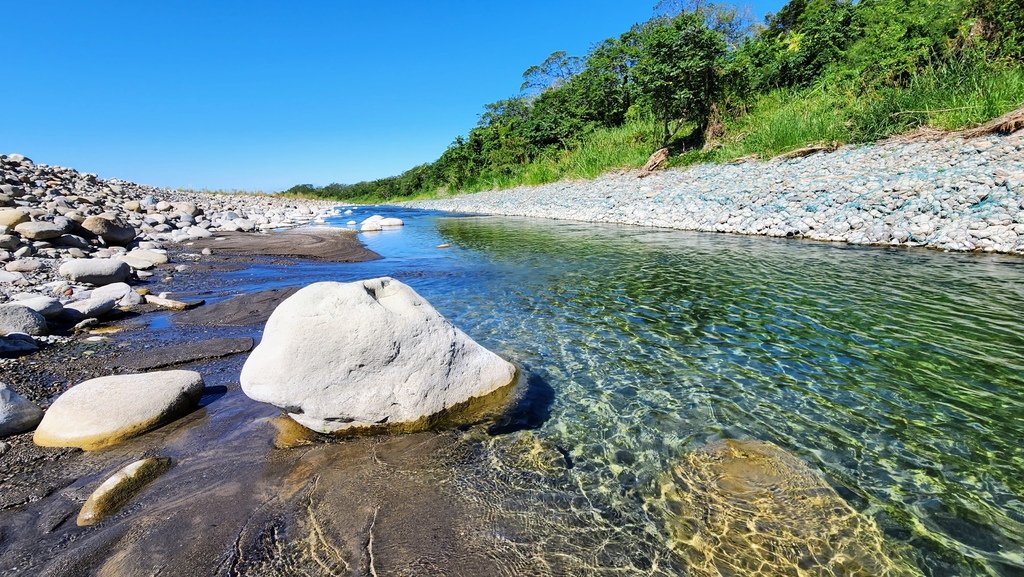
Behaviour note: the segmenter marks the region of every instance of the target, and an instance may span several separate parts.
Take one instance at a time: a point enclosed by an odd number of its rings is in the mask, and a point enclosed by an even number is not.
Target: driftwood
[[[979,137],[994,134],[1010,134],[1024,129],[1024,106],[992,120],[975,128],[966,130],[962,133],[964,137],[969,138]]]
[[[801,158],[822,152],[830,152],[834,151],[840,147],[840,143],[836,141],[826,143],[818,143],[810,145],[779,155],[777,158],[788,160],[789,159]]]
[[[204,300],[189,302],[185,302],[168,299],[153,295],[146,295],[145,298],[147,304],[151,304],[174,311],[182,311],[194,308],[204,304]]]
[[[668,148],[661,148],[652,154],[642,168],[638,177],[641,178],[648,176],[664,164],[669,156],[669,152]]]

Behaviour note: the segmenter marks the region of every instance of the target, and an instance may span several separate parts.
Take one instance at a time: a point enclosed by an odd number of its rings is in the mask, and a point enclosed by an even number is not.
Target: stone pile
[[[799,158],[724,164],[707,164],[655,173],[640,180],[636,172],[606,175],[591,181],[565,181],[539,186],[498,190],[437,200],[409,202],[409,206],[459,212],[534,217],[743,234],[893,246],[918,246],[953,251],[977,251],[1024,254],[1024,131],[1005,136],[890,141],[872,145],[843,147],[836,151]]]
[[[169,263],[166,245],[210,237],[216,232],[263,232],[313,223],[323,223],[325,218],[338,213],[333,203],[298,201],[261,195],[235,195],[200,193],[155,188],[115,179],[105,180],[72,169],[38,164],[20,154],[0,155],[0,358],[36,350],[34,338],[45,337],[54,324],[76,323],[104,315],[115,308],[140,304],[143,298],[126,283],[154,275],[153,269]]]

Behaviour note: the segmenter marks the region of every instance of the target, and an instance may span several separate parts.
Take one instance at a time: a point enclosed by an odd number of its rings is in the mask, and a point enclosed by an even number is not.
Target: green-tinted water
[[[523,572],[591,571],[604,574],[674,574],[686,566],[671,551],[687,553],[669,538],[665,521],[674,514],[658,494],[667,473],[690,453],[719,438],[746,438],[774,442],[822,473],[845,500],[875,524],[884,536],[887,554],[930,575],[1016,575],[1024,572],[1024,265],[1021,259],[878,249],[508,219],[472,218],[437,220],[440,237],[462,249],[456,260],[474,263],[453,280],[423,280],[417,288],[476,338],[520,362],[534,379],[534,389],[552,396],[537,429],[490,437],[484,450],[490,472],[457,476],[452,483],[488,511],[496,555],[518,559]]]

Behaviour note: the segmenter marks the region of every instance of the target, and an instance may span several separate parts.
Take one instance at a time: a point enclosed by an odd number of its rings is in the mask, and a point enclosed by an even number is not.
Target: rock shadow
[[[551,408],[554,402],[555,392],[553,388],[544,378],[521,367],[519,370],[524,372],[519,391],[513,395],[507,408],[487,429],[488,434],[495,436],[507,434],[522,430],[531,430],[540,428],[551,416]]]

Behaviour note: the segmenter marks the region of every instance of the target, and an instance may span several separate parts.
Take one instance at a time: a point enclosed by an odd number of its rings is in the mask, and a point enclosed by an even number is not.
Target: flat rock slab
[[[216,254],[224,254],[240,256],[272,256],[302,258],[336,262],[358,262],[379,259],[380,255],[366,248],[356,237],[353,231],[331,228],[305,228],[286,232],[263,234],[235,233],[219,233],[214,238],[197,240],[194,244],[197,249],[210,248]]]
[[[141,434],[171,421],[185,413],[197,404],[205,387],[199,372],[178,370],[102,377],[85,381],[71,388],[59,397],[46,412],[34,435],[36,445],[54,447],[77,447],[87,450],[104,448]]]
[[[252,338],[245,337],[241,338],[216,338],[201,341],[164,345],[124,354],[112,360],[111,365],[141,371],[157,369],[193,362],[224,357],[251,351],[255,343]]]
[[[173,317],[173,323],[181,325],[206,326],[255,326],[264,324],[278,305],[298,291],[299,287],[287,287],[243,295],[178,314]]]

